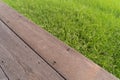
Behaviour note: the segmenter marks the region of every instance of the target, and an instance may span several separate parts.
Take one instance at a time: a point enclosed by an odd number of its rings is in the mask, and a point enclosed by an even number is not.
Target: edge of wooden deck
[[[97,65],[93,62],[85,57],[81,54],[76,51],[72,48],[62,42],[40,27],[39,27],[35,24],[28,20],[23,16],[8,6],[4,3],[0,1],[0,20],[1,20],[17,35],[32,49],[40,56],[53,68],[67,80],[119,80],[114,76],[106,71],[102,68]]]

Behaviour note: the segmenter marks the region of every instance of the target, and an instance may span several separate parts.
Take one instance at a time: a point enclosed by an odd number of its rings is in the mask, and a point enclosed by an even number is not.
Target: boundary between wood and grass
[[[94,63],[90,60],[85,57],[81,54],[76,51],[61,41],[59,40],[43,29],[30,21],[20,14],[5,4],[6,3],[0,2],[0,19],[21,39],[38,55],[42,58],[57,72],[65,79],[68,80],[118,80],[117,78],[100,67]]]

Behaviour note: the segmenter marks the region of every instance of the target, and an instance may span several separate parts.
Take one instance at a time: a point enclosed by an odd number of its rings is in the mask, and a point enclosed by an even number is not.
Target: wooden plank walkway
[[[2,2],[0,2],[0,80],[118,80],[117,78],[100,67],[94,63],[90,60],[89,60],[81,54],[77,52],[56,38],[46,31],[39,27],[35,24],[28,20],[17,12]]]
[[[0,21],[0,62],[1,60],[0,64],[3,69],[6,73],[10,79],[11,80],[20,80],[18,79],[23,80],[65,80],[55,71],[42,59],[33,51],[21,40],[10,30],[9,30],[7,26],[5,25]]]

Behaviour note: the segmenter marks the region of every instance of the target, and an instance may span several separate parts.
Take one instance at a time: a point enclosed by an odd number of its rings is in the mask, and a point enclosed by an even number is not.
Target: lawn
[[[30,19],[34,22],[42,27],[64,42],[77,50],[87,57],[92,60],[99,65],[119,78],[120,78],[120,0],[4,0],[5,2]]]

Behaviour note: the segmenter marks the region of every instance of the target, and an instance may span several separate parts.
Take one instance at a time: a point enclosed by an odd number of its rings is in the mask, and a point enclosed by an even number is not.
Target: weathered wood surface
[[[58,72],[67,80],[118,80],[118,79],[100,67],[94,63],[90,60],[89,60],[85,57],[74,50],[68,46],[64,44],[64,43],[57,39],[53,36],[41,28],[29,21],[24,17],[18,13],[14,10],[4,4],[5,3],[0,2],[0,19],[5,23],[22,39],[33,49],[37,52],[38,56],[39,55],[54,68]]]
[[[9,80],[65,80],[62,77],[43,60],[42,60],[40,56],[39,56],[33,51],[21,40],[6,26],[0,21],[0,65],[6,74],[9,78]]]
[[[8,79],[3,71],[1,67],[0,68],[0,80],[8,80]]]

